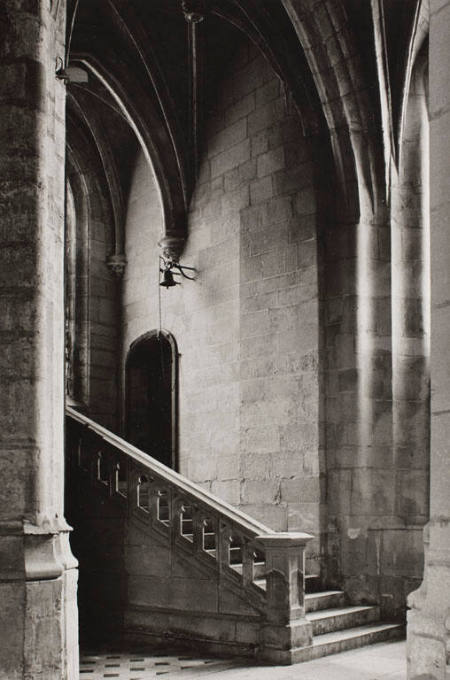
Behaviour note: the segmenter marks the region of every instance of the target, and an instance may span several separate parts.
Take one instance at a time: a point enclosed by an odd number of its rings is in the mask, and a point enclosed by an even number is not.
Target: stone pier
[[[448,38],[450,31],[450,1],[431,1],[429,67],[430,165],[431,273],[431,443],[430,480],[430,520],[425,529],[425,562],[424,579],[420,588],[411,594],[408,600],[410,608],[408,619],[408,679],[413,680],[444,680],[449,677],[447,666],[450,650],[450,495],[449,441],[450,437],[450,370],[448,355],[450,327],[449,272],[450,244],[449,213],[450,181],[448,162],[450,151],[450,44]]]
[[[3,0],[0,6],[0,197],[0,356],[1,411],[0,435],[0,628],[2,635],[0,650],[0,677],[4,680],[74,680],[78,675],[76,592],[77,569],[68,544],[68,528],[63,515],[63,413],[64,405],[63,318],[64,170],[65,144],[65,84],[54,75],[64,61],[65,2]]]

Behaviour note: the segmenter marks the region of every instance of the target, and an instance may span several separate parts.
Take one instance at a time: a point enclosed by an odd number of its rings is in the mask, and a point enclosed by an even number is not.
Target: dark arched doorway
[[[126,364],[126,435],[129,442],[173,469],[177,468],[177,350],[174,337],[163,331],[151,331],[140,338],[131,345]]]

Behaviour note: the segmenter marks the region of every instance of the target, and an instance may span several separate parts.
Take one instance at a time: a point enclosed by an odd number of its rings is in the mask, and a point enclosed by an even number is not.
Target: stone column
[[[383,538],[384,553],[380,563],[385,574],[383,594],[388,583],[393,584],[391,604],[394,610],[404,606],[405,597],[420,584],[423,572],[423,527],[428,519],[429,503],[429,347],[430,339],[429,316],[429,236],[428,163],[429,145],[427,100],[425,83],[428,60],[420,55],[413,68],[404,121],[398,165],[391,165],[391,240],[392,262],[392,337],[393,371],[392,391],[393,407],[393,445],[392,474],[395,485],[393,520]],[[390,613],[386,602],[386,614]]]
[[[71,680],[78,677],[77,658],[76,563],[70,552],[67,527],[63,517],[64,320],[63,289],[65,106],[64,84],[56,79],[57,58],[64,58],[65,0],[25,2],[2,0],[0,7],[0,224],[0,355],[1,413],[0,430],[0,628],[2,635],[0,650],[0,678],[10,680]]]
[[[385,609],[386,599],[393,600],[397,584],[385,582],[381,569],[372,566],[367,555],[381,555],[382,541],[391,539],[389,530],[393,523],[395,488],[392,467],[392,432],[390,268],[390,245],[388,219],[381,199],[372,207],[361,181],[360,192],[360,217],[352,224],[351,215],[334,225],[335,235],[329,229],[326,262],[328,287],[326,308],[327,358],[327,394],[326,415],[328,529],[328,585],[343,588],[352,603],[368,602],[378,603]]]
[[[425,530],[425,570],[422,586],[409,596],[410,611],[408,617],[408,679],[444,680],[449,677],[450,631],[450,458],[449,453],[450,431],[450,370],[449,353],[450,317],[450,117],[450,0],[432,0],[430,7],[429,87],[430,139],[431,300],[431,445],[430,476],[430,520]]]
[[[289,664],[295,662],[295,650],[312,645],[312,625],[306,620],[304,603],[305,549],[307,542],[314,537],[302,532],[292,532],[258,536],[257,539],[264,545],[266,562],[267,594],[267,620],[264,630],[264,638],[262,658],[273,663]]]

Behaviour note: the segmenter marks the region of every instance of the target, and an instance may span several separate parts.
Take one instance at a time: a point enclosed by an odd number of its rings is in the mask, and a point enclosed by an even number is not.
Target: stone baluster
[[[170,494],[171,498],[169,501],[170,512],[170,516],[172,520],[170,524],[170,531],[171,550],[174,555],[177,549],[176,545],[179,541],[181,536],[181,520],[183,509],[183,499],[178,496],[176,491]]]
[[[304,553],[307,542],[313,538],[310,534],[299,532],[293,533],[281,533],[258,536],[256,538],[264,547],[266,559],[267,599],[266,622],[264,629],[263,647],[262,656],[268,661],[275,663],[291,663],[295,661],[295,649],[304,647],[312,644],[312,627],[305,617],[304,597],[305,559]]]
[[[91,484],[96,485],[98,464],[97,457],[98,453],[101,449],[101,443],[95,438],[91,432],[88,431],[82,434],[82,450],[88,452],[86,456],[88,472]]]
[[[158,520],[158,509],[160,494],[160,490],[156,487],[155,482],[151,485],[150,494],[150,512],[152,524]]]
[[[107,468],[108,474],[108,479],[107,483],[110,497],[114,496],[115,490],[115,483],[116,475],[115,464],[113,459],[110,453],[105,453],[105,463]]]
[[[205,522],[203,515],[199,509],[195,509],[193,513],[193,543],[195,552],[201,552],[203,548],[203,533]]]
[[[242,548],[242,555],[243,569],[242,573],[243,583],[245,587],[253,582],[254,574],[254,549],[249,541],[244,541]]]
[[[223,523],[219,521],[218,542],[218,559],[219,571],[222,572],[228,568],[230,564],[230,555],[231,529],[228,525]]]
[[[129,503],[130,503],[129,507],[131,512],[138,507],[139,499],[139,491],[140,475],[139,471],[135,468],[130,476]]]

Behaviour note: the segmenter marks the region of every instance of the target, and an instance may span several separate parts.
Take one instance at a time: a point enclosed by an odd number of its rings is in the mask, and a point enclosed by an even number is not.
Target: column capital
[[[185,18],[187,22],[194,24],[203,21],[206,11],[206,5],[205,0],[181,0],[181,7]]]
[[[111,272],[119,278],[123,276],[127,262],[127,260],[124,254],[114,254],[109,256],[106,263]]]
[[[163,255],[166,260],[169,260],[174,262],[178,262],[183,251],[186,242],[186,238],[184,236],[175,234],[170,234],[163,237],[158,243],[158,244],[162,250]]]

